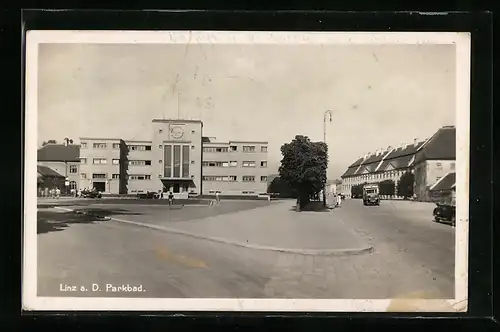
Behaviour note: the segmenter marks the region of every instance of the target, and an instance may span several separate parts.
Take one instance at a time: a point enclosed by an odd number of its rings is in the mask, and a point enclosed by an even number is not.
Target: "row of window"
[[[135,145],[127,145],[128,148],[132,151],[151,151],[151,145],[137,145],[133,144]],[[93,149],[107,149],[108,147],[108,143],[104,143],[100,142],[101,143],[93,143],[92,146]],[[121,145],[120,143],[111,143],[112,149],[120,149]],[[80,145],[82,149],[84,149],[88,148],[88,143],[83,141]]]
[[[228,161],[230,162],[224,161],[204,161],[203,164],[204,167],[238,167],[238,161]],[[254,161],[243,161],[242,163],[242,167],[254,167],[256,166],[256,162]],[[261,161],[260,163],[260,167],[267,167],[267,161]]]
[[[127,161],[128,165],[133,166],[151,166],[151,160],[131,160]],[[107,165],[108,163],[108,159],[104,158],[93,158],[92,162],[96,165]],[[120,163],[120,159],[112,159],[112,164],[115,165],[119,165]],[[87,158],[80,158],[80,163],[83,164],[87,164]],[[159,164],[163,161],[159,160]]]
[[[238,181],[238,177],[236,176],[203,176],[203,181],[207,181],[226,182],[234,182]],[[242,182],[255,182],[255,176],[242,176]],[[267,182],[267,176],[261,176],[260,179],[261,182]]]
[[[151,175],[128,175],[128,179],[131,180],[151,180]],[[106,173],[93,173],[92,175],[92,179],[106,179],[108,178]],[[120,179],[120,174],[112,174],[112,175],[111,179],[116,180],[116,179]],[[87,179],[87,174],[85,173],[80,173],[81,180],[82,179]]]
[[[203,150],[205,152],[237,152],[239,147],[235,146],[231,146],[229,147],[204,147]],[[252,153],[257,151],[255,146],[242,146],[242,151],[248,153]],[[267,146],[261,146],[260,152],[267,152]]]

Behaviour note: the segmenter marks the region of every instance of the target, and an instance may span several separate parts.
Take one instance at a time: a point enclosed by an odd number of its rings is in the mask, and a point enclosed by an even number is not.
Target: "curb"
[[[213,237],[209,237],[202,235],[171,228],[157,225],[109,217],[102,217],[93,215],[98,218],[107,221],[111,220],[127,224],[158,230],[174,234],[220,243],[242,247],[250,249],[271,251],[304,255],[321,256],[343,256],[356,255],[373,252],[374,247],[370,246],[357,248],[335,249],[330,250],[326,249],[306,249],[284,248],[268,246],[257,245],[249,243],[229,240],[224,238]],[[58,207],[56,208],[88,215],[89,213]]]

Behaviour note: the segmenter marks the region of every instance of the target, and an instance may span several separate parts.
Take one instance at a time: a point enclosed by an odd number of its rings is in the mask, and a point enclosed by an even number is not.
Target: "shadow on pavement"
[[[105,221],[105,218],[114,215],[140,215],[143,213],[131,212],[120,209],[80,209],[80,210],[60,212],[50,211],[38,211],[37,216],[37,234],[42,234],[52,232],[61,231],[73,224],[92,224],[98,221]]]

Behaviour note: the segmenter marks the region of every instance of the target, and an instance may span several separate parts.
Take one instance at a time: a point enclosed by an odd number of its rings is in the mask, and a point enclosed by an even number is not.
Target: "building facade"
[[[242,141],[216,142],[212,139],[203,136],[203,122],[196,120],[153,120],[152,141],[125,140],[120,138],[104,138],[82,137],[79,145],[70,145],[57,148],[58,154],[52,152],[49,159],[46,146],[39,150],[39,163],[54,169],[62,175],[68,174],[74,189],[96,189],[104,193],[115,194],[134,194],[144,192],[172,192],[176,197],[181,198],[191,195],[213,195],[217,191],[224,195],[253,195],[265,194],[267,190],[267,142],[246,142]],[[70,158],[68,151],[72,151]]]
[[[268,142],[242,142],[238,141],[222,142],[218,142],[212,138],[206,138],[203,144],[203,162],[202,166],[203,178],[203,195],[210,195],[219,192],[223,195],[252,195],[265,194],[267,191],[268,175],[267,154]]]
[[[412,144],[402,144],[397,147],[390,147],[366,154],[351,164],[342,176],[342,191],[347,197],[351,197],[351,191],[353,186],[366,183],[380,182],[386,180],[393,180],[396,185],[404,173],[413,172],[415,180],[414,187],[414,192],[418,200],[426,201],[429,200],[428,190],[431,186],[448,172],[454,171],[455,161],[455,140],[456,135],[454,126],[446,126],[439,129],[433,136],[428,139],[420,141],[416,138]]]
[[[77,189],[80,181],[79,175],[80,169],[80,161],[79,157],[80,153],[80,147],[76,145],[57,144],[49,143],[37,151],[37,165],[48,168],[58,174],[66,180],[62,182],[63,184],[59,188],[63,193],[72,189]],[[68,186],[63,185],[67,180]]]

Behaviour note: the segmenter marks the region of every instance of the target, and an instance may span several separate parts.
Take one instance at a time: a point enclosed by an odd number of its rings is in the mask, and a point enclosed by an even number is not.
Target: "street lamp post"
[[[323,128],[324,130],[323,141],[326,145],[326,128],[327,122],[330,123],[332,123],[332,111],[330,110],[326,110],[324,113],[324,124]],[[326,181],[323,188],[323,206],[326,207]]]

